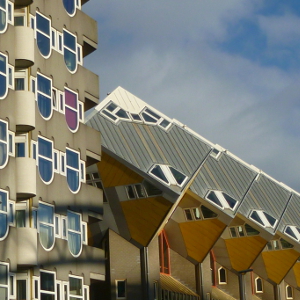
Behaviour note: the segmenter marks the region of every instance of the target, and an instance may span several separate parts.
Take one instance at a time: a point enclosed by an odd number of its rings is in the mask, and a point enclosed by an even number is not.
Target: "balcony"
[[[35,127],[35,102],[34,93],[27,91],[15,91],[15,99],[14,97],[15,104],[15,108],[16,128],[18,133],[23,133],[28,132],[34,129]]]
[[[36,162],[33,158],[25,157],[17,157],[16,160],[16,183],[17,199],[20,200],[27,199],[36,196]]]
[[[33,3],[33,0],[15,0],[14,3],[15,8],[19,8],[27,6]]]
[[[33,65],[34,63],[34,32],[32,28],[20,26],[16,26],[15,29],[15,57],[16,59],[15,64],[16,68],[27,68]]]
[[[23,227],[25,228],[17,228],[17,263],[20,267],[20,265],[25,266],[33,266],[37,265],[37,230],[33,228],[29,228]]]

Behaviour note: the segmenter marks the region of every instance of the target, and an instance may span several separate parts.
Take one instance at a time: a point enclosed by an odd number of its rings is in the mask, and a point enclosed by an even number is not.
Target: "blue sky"
[[[221,145],[248,163],[254,165],[276,179],[300,192],[300,161],[296,155],[300,145],[300,90],[299,86],[300,74],[300,1],[256,0],[195,0],[191,1],[165,0],[140,1],[105,0],[101,1],[91,0],[82,9],[98,21],[99,41],[98,50],[85,59],[84,64],[100,75],[100,87],[101,99],[105,98],[106,94],[121,86],[172,118],[176,118],[212,142]]]

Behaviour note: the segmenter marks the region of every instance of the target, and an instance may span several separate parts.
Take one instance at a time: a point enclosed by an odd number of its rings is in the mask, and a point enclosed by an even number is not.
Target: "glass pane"
[[[151,123],[155,123],[158,121],[147,114],[146,113],[142,113],[142,115],[145,121]]]
[[[16,143],[16,150],[15,148],[16,153],[16,157],[25,157],[25,143]]]
[[[0,287],[0,299],[9,299],[7,298],[8,296],[8,288],[6,287]]]
[[[285,230],[285,233],[289,235],[295,239],[298,240],[296,235],[290,227],[289,225]]]
[[[43,158],[39,157],[38,161],[38,165],[39,173],[41,177],[46,183],[50,182],[53,176],[53,165],[52,161],[47,160]]]
[[[68,229],[74,230],[78,232],[82,231],[81,230],[80,223],[80,215],[73,213],[69,211],[68,211],[67,215],[68,223]]]
[[[3,285],[7,285],[8,283],[8,270],[7,265],[0,264],[0,284]]]
[[[81,293],[83,292],[82,289],[82,279],[79,278],[69,277],[70,291],[70,295],[76,295],[80,296],[84,295]]]
[[[151,171],[150,173],[154,175],[164,181],[164,182],[169,183],[169,182],[163,172],[160,166],[158,165],[156,165]]]
[[[7,87],[7,83],[6,76],[5,76],[1,74],[0,75],[0,97],[4,97],[5,93],[6,95]],[[1,15],[1,11],[0,13]]]
[[[67,182],[69,187],[71,191],[76,192],[78,192],[77,191],[79,187],[79,181],[80,183],[79,176],[79,171],[71,170],[72,169],[67,169]]]
[[[133,120],[140,121],[141,121],[141,117],[137,114],[130,113],[132,114],[131,115],[133,119]]]
[[[250,217],[254,220],[261,224],[261,225],[265,226],[265,225],[261,219],[256,211],[253,211]]]
[[[0,238],[2,238],[6,235],[8,227],[8,223],[7,216],[6,214],[0,213]]]
[[[49,118],[51,115],[52,109],[52,105],[51,98],[43,95],[42,94],[38,94],[38,107],[41,115],[45,118]]]
[[[5,74],[6,74],[6,57],[0,54],[0,72],[1,72]]]
[[[16,227],[20,228],[25,227],[26,223],[26,211],[24,210],[16,210]]]
[[[41,138],[38,138],[38,151],[39,155],[41,155],[50,159],[52,159],[52,142]]]
[[[77,129],[79,122],[78,115],[78,111],[76,110],[75,112],[74,110],[69,108],[66,106],[65,107],[65,116],[68,127],[73,131]]]
[[[144,187],[146,190],[148,196],[152,196],[161,195],[162,193],[163,192],[149,182],[148,181],[144,181],[143,183]]]
[[[172,167],[169,167],[169,168],[172,173],[172,174],[176,181],[178,185],[181,185],[184,181],[186,178],[186,176],[177,170]]]
[[[6,0],[0,0],[0,7],[4,9],[6,8]]]
[[[135,199],[135,195],[133,189],[133,187],[131,186],[127,186],[126,188],[128,196],[130,199]]]
[[[115,114],[119,117],[125,119],[129,119],[128,115],[127,115],[126,111],[122,110],[124,109],[119,109],[117,113]]]
[[[249,225],[247,224],[245,224],[245,229],[248,236],[259,235],[260,232]]]
[[[81,249],[81,234],[76,233],[68,231],[68,242],[69,248],[72,254],[74,255],[78,255],[80,253]]]
[[[7,212],[7,193],[0,191],[0,211]]]
[[[54,214],[54,210],[52,206],[41,204],[43,203],[39,203],[39,207],[38,212],[39,221],[42,222],[46,223],[53,224],[53,220],[54,220],[53,216]]]
[[[233,209],[235,206],[237,202],[237,201],[228,195],[224,193],[223,194],[222,192],[223,196],[227,202],[230,208]]]
[[[3,143],[4,142],[0,142],[0,166],[2,166],[6,163],[7,159],[8,152],[7,149],[7,144]]]
[[[193,220],[192,215],[190,209],[186,209],[184,210],[186,218],[186,219],[190,221]]]
[[[63,4],[67,12],[71,15],[73,15],[75,11],[75,0],[63,0]]]
[[[22,300],[27,299],[27,284],[26,280],[17,280],[17,300]]]
[[[44,300],[55,300],[55,295],[53,294],[47,294],[41,293],[41,298],[39,299]],[[77,298],[76,300],[78,300]]]
[[[212,190],[208,195],[207,198],[213,202],[220,207],[223,208],[223,206],[216,195]]]
[[[40,275],[40,289],[46,291],[50,291],[54,292],[55,290],[55,286],[54,275],[53,273],[49,273],[43,272],[41,270]]]
[[[1,141],[5,141],[6,143],[7,139],[7,124],[3,122],[0,121],[0,139]]]
[[[36,14],[36,23],[37,29],[41,31],[47,35],[50,36],[50,20],[49,20],[41,15],[40,14]]]
[[[67,67],[71,72],[75,71],[77,64],[76,57],[75,53],[74,53],[69,50],[65,48],[64,49],[64,60]]]
[[[51,88],[52,88],[51,84],[51,80],[42,76],[38,75],[37,76],[37,84],[38,92],[41,92],[49,96],[51,96]]]
[[[142,185],[138,184],[139,185],[135,185],[136,193],[137,191],[138,198],[142,198],[146,197],[145,191]]]
[[[233,237],[237,237],[237,233],[236,232],[235,227],[228,228],[230,229],[231,236]]]
[[[24,26],[25,20],[24,16],[17,16],[15,17],[14,18],[14,25],[17,26]]]
[[[64,46],[65,46],[74,51],[75,53],[76,49],[76,37],[65,31],[63,33]]]
[[[106,108],[108,111],[113,112],[117,107],[117,105],[113,103],[109,104]]]
[[[238,226],[237,228],[239,236],[242,237],[245,235],[243,229],[243,227],[242,226]]]
[[[73,152],[73,151],[67,149],[66,151],[67,157],[67,166],[69,166],[76,169],[79,169],[79,154],[77,152]]]
[[[114,121],[118,119],[116,117],[105,110],[102,110],[102,113]]]
[[[50,37],[46,36],[43,34],[39,32],[36,32],[37,40],[37,45],[42,55],[46,57],[49,56],[51,50]]]
[[[201,219],[200,211],[199,208],[193,208],[193,211],[195,219],[197,220]]]
[[[281,238],[280,240],[282,247],[282,249],[286,249],[293,248],[293,245],[288,242],[285,240]]]
[[[126,281],[118,281],[117,284],[117,297],[121,298],[126,297]]]
[[[160,119],[160,116],[156,114],[156,113],[151,110],[147,108],[145,111],[152,116],[157,119]]]
[[[270,215],[264,212],[264,214],[268,221],[272,227],[275,225],[276,221],[276,219]]]
[[[217,214],[216,213],[212,211],[208,208],[204,206],[201,206],[201,210],[204,218],[213,218],[217,217]]]
[[[167,128],[169,126],[170,122],[164,119],[161,123],[160,121],[160,126],[164,127],[162,128]]]

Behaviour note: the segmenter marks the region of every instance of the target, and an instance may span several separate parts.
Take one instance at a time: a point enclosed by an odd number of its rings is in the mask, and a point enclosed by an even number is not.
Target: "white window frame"
[[[274,225],[271,225],[267,219],[264,213],[264,211],[260,210],[252,210],[250,213],[249,218],[256,223],[265,228],[273,228],[273,230],[276,226],[278,222],[278,220],[273,217],[276,221],[275,221]],[[256,212],[264,224],[263,226],[261,223],[257,221],[253,218],[251,216],[253,212]]]
[[[89,290],[89,286],[85,285],[83,285],[83,292],[84,296],[83,294],[84,298],[82,299],[86,300],[89,300],[90,298]]]
[[[8,201],[8,224],[9,226],[13,226],[14,228],[15,224],[15,201],[9,200]],[[9,216],[11,215],[13,219],[13,220],[11,223],[9,220]]]
[[[5,57],[6,62],[6,66],[5,73],[1,72],[0,74],[5,77],[6,81],[7,88],[5,94],[1,97],[0,98],[1,99],[5,99],[7,97],[9,86],[10,88],[9,83],[9,68],[8,59],[8,55],[4,54],[5,53],[0,52],[0,55],[4,57]],[[14,80],[13,78],[12,83],[13,85]]]
[[[40,298],[40,278],[36,276],[33,276],[32,279],[32,294],[33,300],[39,300]],[[35,289],[35,284],[37,284],[37,291]],[[37,292],[37,294],[35,293]]]
[[[117,279],[116,281],[115,279],[116,293],[116,299],[126,299],[127,297],[127,280],[125,279]],[[125,297],[119,297],[118,294],[118,283],[120,282],[125,282]]]
[[[88,235],[87,237],[88,231],[88,226],[87,222],[83,221],[81,221],[82,231],[81,229],[82,233],[82,244],[87,245],[88,243]]]
[[[77,40],[77,36],[68,30],[67,29],[63,29],[63,32],[67,32],[65,33],[72,35],[74,38],[75,36],[75,50],[74,50],[70,48],[64,44],[63,34],[62,33],[63,48],[62,52],[64,53],[64,48],[65,48],[74,54],[75,54],[76,67],[73,72],[68,68],[66,64],[65,65],[67,69],[71,74],[75,74],[77,72],[78,66],[78,58],[77,47],[78,45]]]
[[[37,89],[36,84],[36,78],[32,76],[30,76],[30,91],[34,93],[35,101],[37,101],[36,92]]]
[[[69,282],[65,281],[62,281],[62,287],[63,295],[62,293],[63,299],[63,300],[68,299],[69,299]],[[65,294],[66,291],[66,296]]]
[[[57,49],[57,31],[53,28],[51,26],[51,48],[55,50]]]
[[[65,108],[64,97],[64,93],[60,91],[58,91],[58,111],[63,114],[65,114]]]
[[[37,142],[33,140],[31,140],[31,153],[30,157],[36,160],[36,166],[37,164]]]
[[[54,298],[56,298],[56,293],[57,295],[56,288],[56,272],[45,270],[41,269],[43,270],[40,270],[40,273],[42,273],[54,274],[54,291],[50,291],[42,290],[41,287],[41,274],[40,274],[40,278],[39,283],[40,281],[39,290],[39,297],[41,294],[42,293],[50,295],[54,295]]]
[[[43,35],[50,39],[50,48],[49,55],[45,56],[42,54],[40,50],[39,51],[40,55],[46,59],[47,59],[51,56],[52,52],[52,24],[51,19],[40,13],[41,12],[36,11],[36,14],[38,14],[49,21],[50,27],[50,33],[49,37],[43,32],[37,28],[37,23],[35,19],[35,37],[37,40],[37,32],[38,32]]]
[[[32,207],[31,218],[31,228],[33,228],[37,229],[38,232],[38,209],[34,207]]]
[[[84,165],[84,175],[85,175],[85,162],[81,160],[80,159],[80,152],[72,149],[68,147],[67,146],[66,151],[67,153],[67,150],[71,152],[76,153],[78,156],[78,169],[77,169],[73,167],[68,165],[67,162],[67,154],[66,152],[65,155],[65,175],[67,178],[67,169],[69,169],[78,172],[79,178],[79,182],[78,187],[76,191],[72,191],[68,185],[69,190],[74,194],[77,194],[79,191],[81,187],[81,181],[82,183],[81,176],[81,170],[82,166],[81,165],[81,161]],[[84,180],[85,180],[85,176],[84,176]]]
[[[80,101],[78,101],[78,112],[79,122],[84,123],[84,103]]]
[[[17,282],[20,280],[25,280],[26,282],[26,299],[29,299],[30,288],[29,287],[29,279],[28,275],[24,273],[25,274],[16,274],[16,290],[17,288]]]
[[[9,130],[8,131],[8,156],[13,156],[14,158],[15,154],[15,133]],[[10,144],[11,142],[11,146]]]
[[[60,238],[61,238],[61,216],[58,214],[54,214],[54,229],[55,237]]]
[[[292,286],[288,285],[286,285],[286,299],[293,299],[294,297],[292,296],[294,296],[294,292]],[[291,294],[293,295],[290,296],[289,297],[288,288],[292,289],[291,290]]]
[[[40,76],[46,78],[48,80],[50,80],[51,84],[50,91],[50,95],[45,94],[43,91],[39,91],[38,88],[37,81],[37,77],[36,80],[36,93],[35,98],[36,96],[36,101],[38,101],[38,95],[39,93],[43,96],[47,98],[50,98],[51,108],[51,112],[50,114],[47,118],[43,116],[38,108],[40,114],[43,119],[47,121],[50,120],[53,114],[53,99],[52,101],[53,94],[52,96],[53,90],[53,85],[52,78],[50,78],[40,73],[37,73],[37,76]]]
[[[58,150],[54,149],[53,152],[53,165],[54,173],[60,173],[60,154]],[[55,168],[55,160],[57,165]]]
[[[9,273],[9,299],[11,300],[16,299],[17,294],[16,291],[16,274],[14,273]]]
[[[7,147],[8,152],[6,156],[6,160],[0,168],[1,169],[5,168],[8,162],[9,158],[9,145],[10,139],[9,141],[8,126],[8,122],[1,119],[0,122],[4,124],[5,124],[6,128],[6,141],[2,140],[1,139],[1,143],[5,144]]]
[[[220,285],[224,285],[227,284],[227,271],[224,267],[220,267],[218,270],[218,280]],[[223,270],[225,271],[225,281],[221,281],[220,271]]]
[[[52,100],[52,106],[53,110],[54,110],[58,111],[59,103],[59,93],[57,89],[52,86],[52,94],[51,92],[52,96],[51,94],[52,98],[51,96]]]
[[[82,248],[83,244],[82,222],[82,215],[79,213],[75,212],[71,210],[69,210],[67,211],[73,214],[78,215],[80,219],[80,223],[79,225],[80,231],[77,231],[68,227],[68,219],[67,222],[67,241],[68,239],[69,232],[71,232],[80,235],[81,239],[81,248],[78,254],[74,255],[71,251],[69,245],[69,240],[68,243],[69,250],[71,254],[71,255],[75,257],[79,257],[81,255],[83,247]]]
[[[35,30],[36,26],[35,20],[35,16],[34,16],[30,14],[29,16],[29,20],[30,24],[29,23],[30,28],[34,30],[34,33],[36,39],[36,34]]]
[[[7,289],[7,293],[8,295],[10,294],[9,285],[9,273],[10,275],[9,270],[9,263],[1,262],[0,261],[0,265],[5,265],[7,269],[7,285],[3,284],[0,284],[0,287],[5,288]]]
[[[76,48],[77,52],[77,62],[79,65],[83,65],[83,54],[82,56],[83,51],[83,47],[79,44],[77,42],[77,50]]]
[[[84,282],[83,277],[78,276],[74,275],[69,275],[69,281],[68,290],[69,298],[67,299],[74,298],[75,298],[79,300],[84,300]],[[82,295],[75,295],[71,294],[70,289],[70,278],[80,279],[82,283]]]
[[[6,207],[7,205],[6,209],[6,213],[5,211],[1,211],[1,214],[6,215],[6,232],[4,236],[0,238],[0,242],[1,241],[5,240],[9,232],[9,220],[8,222],[9,214],[9,195],[8,191],[4,190],[5,189],[0,189],[0,191],[5,194],[6,194]]]
[[[67,240],[68,234],[67,218],[67,216],[61,216],[61,238]],[[64,233],[65,230],[65,235]]]
[[[27,133],[25,134],[15,135],[15,140],[14,138],[15,145],[17,144],[24,144],[25,151],[24,156],[25,157],[29,157],[28,150],[28,135]],[[17,155],[16,150],[17,147],[15,146],[15,156]]]
[[[66,153],[60,151],[60,173],[61,175],[66,176]]]
[[[14,12],[14,3],[10,2],[12,1],[7,1],[7,23],[12,24],[10,25],[14,25],[14,16],[13,18]]]
[[[300,235],[299,231],[298,231],[296,226],[291,225],[287,225],[289,226],[286,226],[284,231],[286,235],[287,235],[294,240],[298,241],[299,243],[300,239]],[[294,234],[295,234],[296,238],[291,235],[290,234],[286,232],[288,228],[291,229]]]
[[[15,216],[16,216],[16,212],[20,210],[21,211],[25,211],[25,228],[28,228],[29,226],[29,213],[28,204],[28,200],[24,200],[26,201],[22,201],[15,203]],[[17,226],[16,218],[15,219],[15,224],[16,222],[15,226]]]
[[[63,34],[61,32],[57,31],[57,43],[56,41],[57,47],[57,51],[62,54],[63,54]]]
[[[224,209],[234,211],[237,207],[239,203],[236,199],[231,196],[227,194],[229,197],[236,201],[236,202],[233,208],[230,207],[228,203],[223,194],[224,193],[223,191],[213,190],[209,190],[205,198],[212,204],[220,209]],[[218,199],[222,206],[223,207],[221,207],[214,202],[208,198],[208,195],[213,192]]]

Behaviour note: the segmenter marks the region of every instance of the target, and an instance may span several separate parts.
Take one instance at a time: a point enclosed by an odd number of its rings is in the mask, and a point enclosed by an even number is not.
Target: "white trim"
[[[218,280],[220,285],[224,285],[227,284],[227,270],[225,268],[221,267],[218,269]],[[223,270],[225,271],[225,281],[221,281],[220,271]]]
[[[66,153],[60,151],[60,173],[61,175],[66,176]]]
[[[37,21],[35,21],[35,36],[37,40],[37,32],[38,32],[42,35],[48,38],[49,38],[50,44],[49,54],[46,56],[43,55],[40,50],[39,47],[37,47],[41,56],[47,59],[51,56],[52,52],[52,26],[51,19],[47,17],[40,13],[41,12],[36,11],[36,16],[39,15],[43,18],[48,20],[49,22],[49,28],[50,34],[49,36],[39,29],[38,29],[37,25]]]
[[[263,282],[262,278],[258,277],[256,277],[255,280],[255,293],[263,293]],[[261,290],[258,289],[257,282],[259,279],[261,282]]]
[[[294,294],[293,287],[289,285],[286,285],[286,299],[293,299],[294,297],[293,298]],[[288,288],[292,289],[291,290],[292,295],[290,297],[288,294]]]
[[[16,274],[14,273],[9,273],[9,298],[10,300],[15,299],[16,299],[16,294],[17,296],[16,289]]]
[[[87,231],[88,227],[87,222],[82,221],[81,223],[82,225],[82,244],[87,245],[88,245],[88,229]]]
[[[84,291],[83,287],[84,287],[83,277],[74,275],[69,275],[69,298],[67,299],[73,298],[80,299],[78,300],[83,300],[84,298]],[[81,280],[82,291],[82,295],[75,295],[71,294],[70,287],[70,278],[78,279]]]
[[[61,216],[61,238],[67,240],[68,233],[67,222],[67,216]]]
[[[43,119],[47,121],[48,120],[50,120],[53,114],[53,107],[52,96],[53,98],[52,91],[53,86],[52,82],[52,79],[40,73],[37,73],[36,82],[36,97],[37,103],[38,101],[38,94],[40,94],[45,97],[49,99],[50,99],[51,109],[50,107],[51,111],[49,117],[47,117],[47,118],[42,115],[39,109],[39,106],[38,109],[40,114]],[[45,79],[50,81],[50,95],[46,94],[42,91],[39,91],[38,88],[38,76],[44,77]],[[37,104],[38,107],[38,103]]]
[[[9,200],[8,201],[8,225],[11,226],[15,226],[15,201]],[[9,217],[12,216],[13,221],[11,222],[10,223]]]
[[[65,29],[63,29],[63,36],[65,31],[65,33],[70,35],[74,37],[75,37],[75,49],[72,49],[70,48],[64,44],[64,38],[62,39],[63,43],[63,55],[64,53],[64,49],[66,49],[75,54],[75,58],[76,66],[74,70],[70,70],[66,64],[66,62],[65,65],[69,72],[72,74],[76,73],[76,72],[78,68],[78,62],[77,45],[77,36],[71,32]],[[64,62],[65,62],[65,58],[64,57]]]
[[[60,238],[61,238],[61,223],[62,225],[61,220],[61,216],[58,214],[54,214],[54,231],[55,237]]]
[[[46,273],[55,275],[54,276],[54,291],[50,291],[44,290],[41,289],[42,284],[41,284],[40,285],[39,293],[41,296],[41,293],[50,295],[54,295],[54,296],[56,300],[56,273],[51,271],[45,270],[40,270],[40,283],[41,283],[41,278],[41,273]]]
[[[79,213],[69,210],[67,211],[67,215],[68,217],[68,213],[74,214],[79,216],[80,221],[79,222],[79,231],[73,230],[75,229],[70,229],[68,225],[69,221],[67,219],[67,231],[68,247],[70,252],[72,256],[77,257],[79,257],[81,255],[83,247],[82,248],[83,243],[82,234],[82,215]],[[81,244],[80,251],[79,250],[78,254],[73,254],[70,248],[68,236],[69,234],[69,232],[74,233],[80,235],[81,240]]]
[[[33,300],[38,300],[40,299],[39,295],[40,297],[40,278],[36,276],[33,276],[32,279],[32,294]]]

